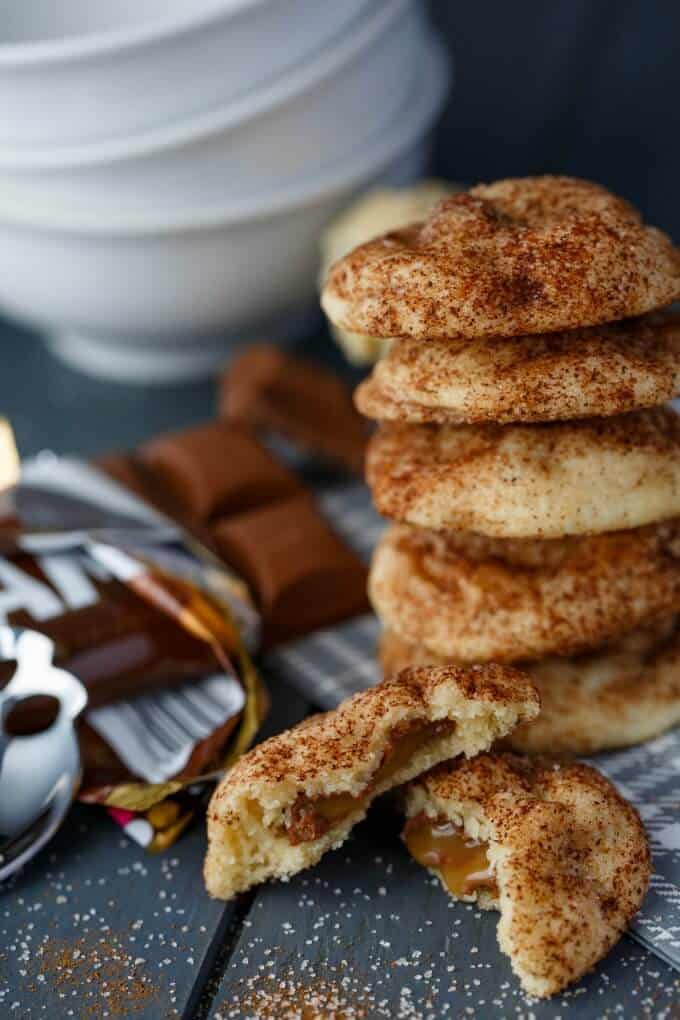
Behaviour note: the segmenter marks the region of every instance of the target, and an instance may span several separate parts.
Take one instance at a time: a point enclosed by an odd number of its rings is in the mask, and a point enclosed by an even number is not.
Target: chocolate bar
[[[159,437],[128,458],[115,455],[99,460],[99,465],[150,502],[178,518],[249,583],[263,617],[264,642],[269,646],[368,610],[365,568],[358,558],[331,529],[300,480],[277,461],[246,429],[221,422]]]
[[[139,452],[139,461],[151,474],[172,505],[178,508],[179,516],[196,524],[206,524],[219,517],[249,510],[293,495],[302,489],[296,477],[282,465],[246,429],[230,427],[220,422],[212,422],[201,426],[161,436],[145,444]]]
[[[365,448],[370,432],[368,424],[355,409],[350,388],[331,372],[309,361],[294,357],[271,345],[263,344],[251,347],[233,360],[222,377],[219,402],[219,415],[226,421],[280,434],[307,450],[319,455],[354,473],[362,474]]]
[[[303,495],[226,519],[213,525],[213,534],[220,555],[249,582],[257,597],[264,622],[264,643],[269,646],[367,611],[366,569],[359,559],[331,529],[310,495]]]

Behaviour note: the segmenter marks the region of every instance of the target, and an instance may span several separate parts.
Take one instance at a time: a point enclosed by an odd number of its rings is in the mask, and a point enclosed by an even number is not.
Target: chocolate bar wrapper
[[[85,773],[80,799],[105,805],[117,823],[151,850],[161,850],[177,837],[203,803],[205,784],[220,774],[251,744],[265,715],[269,699],[249,657],[259,641],[259,618],[244,583],[168,518],[82,461],[44,455],[23,465],[18,485],[4,492],[0,512],[0,621],[43,631],[55,642],[59,664],[73,671],[88,687],[89,704],[80,728]],[[211,648],[147,602],[89,556],[83,537],[91,534],[108,542],[121,542],[128,553],[152,572],[201,593],[221,616],[230,644],[225,662],[216,661]],[[6,435],[2,460],[6,476],[11,479],[11,452]]]

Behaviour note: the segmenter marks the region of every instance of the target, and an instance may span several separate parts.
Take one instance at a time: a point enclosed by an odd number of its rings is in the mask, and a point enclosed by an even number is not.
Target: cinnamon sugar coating
[[[447,700],[454,695],[466,709],[476,703],[493,712],[495,705],[518,708],[526,703],[533,705],[536,700],[531,686],[521,672],[513,668],[490,664],[485,666],[447,666],[435,668],[411,668],[346,700],[337,709],[312,716],[290,729],[267,740],[242,757],[231,771],[223,789],[216,791],[214,806],[230,801],[229,792],[238,784],[257,786],[261,781],[273,785],[282,781],[297,783],[311,793],[325,792],[329,781],[325,773],[372,767],[371,758],[380,739],[385,720],[397,711],[400,721],[418,719],[433,721],[430,710],[442,694]]]
[[[366,461],[366,475],[376,508],[383,515],[426,528],[467,530],[498,537],[550,538],[631,528],[680,515],[680,416],[670,408],[657,408],[614,417],[535,425],[473,426],[383,425],[370,441]]]
[[[208,849],[205,865],[205,881],[211,895],[225,899],[270,877],[286,877],[316,862],[328,849],[341,845],[355,824],[363,818],[375,797],[445,759],[460,754],[473,755],[486,748],[520,722],[538,715],[539,701],[531,682],[517,669],[495,665],[466,668],[449,666],[408,669],[350,698],[333,711],[314,716],[259,745],[239,759],[214,792],[208,811]],[[306,802],[342,795],[347,800],[346,809],[320,832],[311,831],[312,838],[291,842],[287,829],[302,798]],[[400,756],[400,744],[420,728],[424,738],[420,746],[406,745],[407,757],[388,775],[376,778],[387,752]]]
[[[378,337],[410,336],[417,339],[505,337],[575,328],[631,317],[669,304],[680,297],[680,257],[668,237],[656,228],[645,226],[635,208],[597,184],[568,177],[542,176],[486,183],[441,201],[424,223],[388,233],[353,250],[332,267],[322,294],[322,307],[334,325]]]
[[[576,657],[548,657],[532,663],[522,663],[522,669],[531,677],[540,695],[541,711],[536,719],[520,725],[502,742],[515,750],[532,753],[587,754],[634,745],[651,738],[680,723],[680,628],[677,617],[670,617],[645,630],[632,632],[602,649]],[[447,661],[405,641],[390,630],[381,635],[379,657],[385,676],[409,666],[440,664]]]
[[[662,404],[680,394],[680,314],[648,315],[634,320],[564,332],[504,339],[494,338],[470,343],[463,340],[431,340],[426,343],[406,338],[395,341],[355,393],[356,408],[371,419],[408,423],[475,424],[546,421],[613,415]]]
[[[642,903],[652,870],[646,834],[636,811],[596,769],[577,763],[559,765],[506,753],[489,753],[467,761],[447,762],[409,784],[406,791],[406,814],[413,818],[423,811],[427,817],[448,820],[463,826],[468,837],[489,842],[487,853],[498,885],[498,899],[490,902],[488,891],[479,905],[499,908],[498,940],[527,993],[543,997],[556,994],[591,969],[616,944]]]
[[[403,525],[389,527],[375,550],[369,577],[369,597],[382,623],[411,644],[459,662],[534,660],[547,655],[574,655],[596,649],[634,629],[680,610],[680,522],[674,521],[624,532],[546,542],[488,540],[482,537],[433,532]]]

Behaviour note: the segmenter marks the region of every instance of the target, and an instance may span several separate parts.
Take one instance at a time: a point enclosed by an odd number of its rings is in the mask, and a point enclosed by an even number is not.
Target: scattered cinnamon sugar
[[[36,952],[35,960],[38,970],[37,980],[48,980],[57,994],[62,993],[68,998],[76,991],[81,1002],[81,1017],[117,1017],[131,1015],[147,1009],[152,1003],[160,1001],[160,990],[146,975],[143,958],[135,958],[123,948],[120,940],[114,934],[95,938],[80,937],[69,939],[51,938]]]
[[[260,975],[243,983],[243,988],[231,999],[221,1004],[214,1020],[244,1020],[248,1018],[255,1020],[365,1020],[374,1015],[375,999],[369,991],[355,989],[349,980],[345,981],[312,976],[303,984],[293,969],[289,969],[282,974],[276,975],[270,974]]]

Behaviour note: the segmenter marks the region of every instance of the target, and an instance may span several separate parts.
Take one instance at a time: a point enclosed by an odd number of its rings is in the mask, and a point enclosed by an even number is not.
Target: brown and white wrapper
[[[58,663],[71,671],[88,687],[89,703],[80,726],[84,773],[80,799],[105,805],[131,836],[151,849],[163,849],[180,833],[204,798],[207,780],[215,778],[251,743],[266,712],[267,696],[249,657],[258,644],[259,618],[242,581],[194,542],[175,523],[83,461],[44,454],[22,465],[18,483],[0,494],[0,622],[41,630],[55,641]],[[221,617],[231,645],[220,663],[207,646],[109,572],[88,550],[91,538],[117,548],[152,572],[203,596]],[[16,482],[10,431],[0,436],[0,469],[5,485]]]

